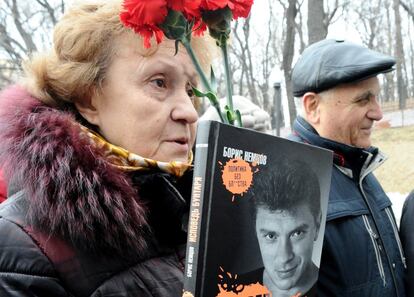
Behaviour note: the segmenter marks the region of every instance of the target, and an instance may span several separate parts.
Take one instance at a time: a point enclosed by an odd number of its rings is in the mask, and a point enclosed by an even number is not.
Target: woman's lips
[[[181,151],[187,153],[188,153],[189,148],[188,139],[186,138],[178,138],[176,139],[172,139],[167,141],[173,148],[179,151]]]

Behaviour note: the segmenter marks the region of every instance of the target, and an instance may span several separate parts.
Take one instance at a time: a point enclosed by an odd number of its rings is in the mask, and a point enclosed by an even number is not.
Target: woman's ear
[[[100,126],[100,121],[98,104],[99,96],[98,97],[99,92],[100,91],[94,90],[89,93],[91,94],[85,98],[80,99],[82,100],[76,100],[74,104],[76,108],[83,118],[85,119],[90,123],[97,126]]]
[[[308,92],[303,95],[303,106],[307,122],[308,121],[312,126],[319,124],[320,118],[320,109],[321,97],[317,94],[313,92]]]

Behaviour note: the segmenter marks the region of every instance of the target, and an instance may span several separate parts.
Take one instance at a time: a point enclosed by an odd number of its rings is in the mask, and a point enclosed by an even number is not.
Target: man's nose
[[[292,260],[294,256],[292,244],[289,238],[285,238],[287,239],[282,239],[278,242],[275,255],[276,261],[278,265],[283,265],[287,263]]]
[[[377,99],[378,98],[375,98],[372,103],[370,109],[367,114],[368,117],[373,120],[378,121],[382,119],[383,118],[383,114],[379,103]]]

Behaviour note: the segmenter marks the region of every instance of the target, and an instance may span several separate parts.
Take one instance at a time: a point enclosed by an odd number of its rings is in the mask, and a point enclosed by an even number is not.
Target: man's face
[[[271,211],[265,208],[259,207],[257,211],[256,222],[256,232],[265,269],[265,273],[267,273],[274,285],[281,290],[289,290],[296,287],[300,287],[306,280],[307,275],[306,272],[313,266],[312,259],[313,246],[318,234],[318,227],[314,218],[310,211],[309,207],[304,205],[295,208],[295,212],[279,211]]]
[[[373,77],[356,83],[344,84],[338,86],[326,92],[320,93],[321,99],[319,103],[320,122],[315,128],[321,136],[341,143],[361,148],[368,148],[371,144],[370,138],[374,122],[382,119],[382,113],[377,98],[380,91],[379,81],[377,77]]]

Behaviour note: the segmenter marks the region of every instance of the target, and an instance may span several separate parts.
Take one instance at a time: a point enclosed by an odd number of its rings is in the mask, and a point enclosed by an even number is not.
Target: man
[[[371,134],[374,122],[382,119],[382,114],[378,101],[380,87],[377,75],[392,70],[395,63],[394,59],[350,42],[331,40],[323,40],[312,45],[305,50],[292,71],[293,95],[301,98],[302,113],[294,123],[292,139],[329,149],[334,152],[334,164],[328,208],[327,221],[318,282],[318,296],[349,296],[358,297],[379,296],[383,297],[392,296],[404,297],[403,275],[405,270],[405,261],[389,199],[372,173],[385,159],[378,149],[371,146]]]
[[[312,260],[314,243],[317,240],[322,216],[320,198],[320,190],[318,178],[309,165],[301,161],[289,161],[284,160],[277,164],[279,170],[272,170],[261,172],[260,177],[256,179],[253,188],[253,196],[256,234],[259,245],[264,267],[242,276],[245,284],[258,282],[262,284],[275,296],[281,297],[302,296],[314,296],[315,286],[319,270]]]

